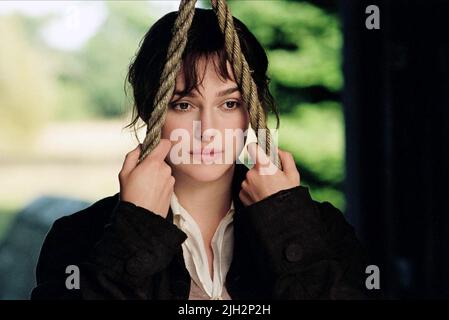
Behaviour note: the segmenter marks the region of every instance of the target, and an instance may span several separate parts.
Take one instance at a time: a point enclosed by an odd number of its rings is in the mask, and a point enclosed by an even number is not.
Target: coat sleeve
[[[186,238],[185,233],[178,229],[174,224],[160,216],[146,209],[125,201],[119,201],[115,208],[100,240],[92,246],[87,254],[83,254],[83,232],[86,227],[80,228],[79,223],[68,217],[61,218],[55,222],[47,235],[42,248],[36,270],[37,286],[32,290],[31,299],[152,299],[151,285],[154,275],[168,266],[177,249]],[[79,269],[80,280],[78,289],[67,289],[66,282],[69,276],[66,272],[67,265],[76,265]]]
[[[363,249],[356,237],[353,227],[347,223],[342,213],[328,202],[319,203],[311,199],[308,189],[300,186],[280,191],[266,198],[247,207],[247,220],[254,235],[253,239],[257,244],[252,245],[255,261],[263,261],[266,278],[272,286],[273,298],[278,299],[364,299],[369,297],[365,288],[364,272],[366,267],[366,257]]]

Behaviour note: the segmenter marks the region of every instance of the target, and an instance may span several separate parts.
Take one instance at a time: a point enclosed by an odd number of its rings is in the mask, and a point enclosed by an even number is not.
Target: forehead
[[[181,67],[176,79],[176,90],[185,90],[190,91],[195,89],[199,91],[201,87],[221,86],[219,87],[227,86],[230,84],[235,84],[233,70],[229,61],[226,61],[226,71],[223,69],[224,65],[217,55],[212,55],[207,57],[203,56],[196,59],[196,61],[188,63],[182,63]]]

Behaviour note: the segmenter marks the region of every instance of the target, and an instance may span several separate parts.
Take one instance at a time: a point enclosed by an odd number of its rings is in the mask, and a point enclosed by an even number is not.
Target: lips
[[[202,149],[204,150],[199,150],[190,152],[191,154],[196,155],[213,155],[217,154],[222,153],[222,150],[206,149]]]

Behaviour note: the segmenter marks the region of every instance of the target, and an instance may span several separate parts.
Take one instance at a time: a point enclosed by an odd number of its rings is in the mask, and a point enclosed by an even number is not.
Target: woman
[[[32,292],[32,299],[59,298],[90,299],[249,299],[257,298],[294,299],[326,298],[331,299],[365,298],[363,253],[351,226],[346,223],[342,214],[328,202],[319,203],[312,200],[307,188],[300,186],[300,177],[291,153],[278,150],[283,169],[270,174],[262,174],[263,170],[275,167],[257,144],[249,144],[248,151],[255,164],[250,170],[235,162],[243,147],[242,140],[234,136],[231,144],[224,141],[225,130],[242,131],[248,129],[248,112],[242,100],[223,46],[223,38],[212,10],[196,9],[176,85],[163,128],[161,142],[142,162],[138,161],[141,150],[137,147],[127,155],[119,174],[120,192],[113,196],[102,199],[86,209],[56,221],[45,240],[37,267],[37,286]],[[139,119],[148,120],[164,63],[176,12],[172,12],[157,21],[148,32],[130,68],[128,78],[133,90],[135,102],[134,118],[131,125],[135,125]],[[234,18],[235,27],[265,110],[277,111],[268,88],[267,57],[262,47],[242,22]],[[172,137],[179,129],[189,137],[187,159],[200,161],[177,161]],[[79,267],[80,284],[71,286],[68,271]],[[212,140],[219,141],[219,147],[209,147]],[[219,162],[217,158],[234,160]]]

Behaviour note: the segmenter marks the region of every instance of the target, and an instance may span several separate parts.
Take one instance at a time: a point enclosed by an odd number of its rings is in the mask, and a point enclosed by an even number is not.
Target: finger
[[[291,153],[281,150],[278,147],[278,152],[279,156],[282,166],[283,170],[287,175],[292,173],[296,173],[297,171],[295,161]]]
[[[170,176],[167,180],[166,178],[165,191],[165,195],[167,196],[171,196],[172,192],[173,194],[174,186],[176,181],[174,177],[172,176]]]
[[[249,184],[247,180],[244,180],[241,185],[241,189],[244,193],[245,195],[248,199],[252,199],[251,192],[249,191],[251,191],[249,187]]]
[[[266,166],[270,164],[270,159],[265,153],[260,146],[256,143],[251,143],[247,145],[248,152],[255,165],[255,168],[260,168],[264,166]]]
[[[159,143],[150,153],[147,157],[146,159],[148,158],[150,159],[163,161],[170,150],[172,145],[171,141],[168,139],[161,139]]]
[[[252,202],[251,203],[251,199],[247,193],[243,190],[241,190],[239,194],[239,197],[242,202],[245,206],[249,206]]]
[[[127,176],[136,166],[137,165],[141,150],[141,144],[138,144],[136,148],[129,152],[126,156],[124,162],[122,166],[121,173],[122,175]]]
[[[244,180],[241,185],[241,188],[246,192],[248,189],[249,185],[247,181],[245,180]]]

